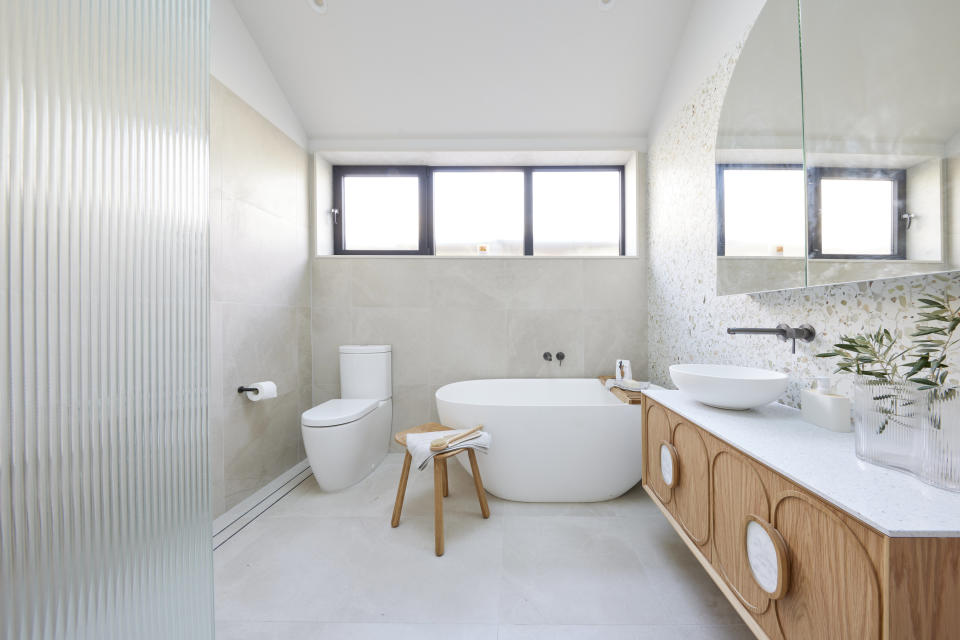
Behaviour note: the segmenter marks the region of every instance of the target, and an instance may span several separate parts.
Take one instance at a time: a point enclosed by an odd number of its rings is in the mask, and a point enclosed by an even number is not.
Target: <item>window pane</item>
[[[621,173],[617,171],[571,171],[534,171],[533,176],[533,230],[535,255],[620,255],[621,201]]]
[[[722,193],[723,203],[725,256],[773,256],[802,257],[806,254],[805,242],[806,230],[804,174],[802,168],[724,168],[723,173]]]
[[[892,255],[893,234],[892,221],[896,184],[894,180],[823,178],[820,185],[821,193],[821,250],[823,254]]]
[[[415,251],[419,249],[419,178],[415,176],[346,176],[343,180],[343,206],[344,250],[368,250]]]
[[[524,179],[521,171],[436,171],[433,175],[433,205],[435,253],[439,255],[523,255],[524,211]]]

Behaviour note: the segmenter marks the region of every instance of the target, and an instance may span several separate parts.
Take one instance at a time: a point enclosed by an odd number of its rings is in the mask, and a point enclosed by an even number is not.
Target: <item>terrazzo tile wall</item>
[[[649,151],[648,256],[648,312],[649,368],[651,381],[671,387],[668,369],[672,363],[692,362],[746,365],[779,370],[792,375],[784,403],[799,405],[799,391],[814,376],[831,374],[833,367],[829,360],[815,358],[815,354],[829,349],[841,334],[852,334],[885,326],[894,331],[909,331],[917,315],[917,299],[922,292],[960,294],[960,274],[892,279],[761,294],[718,297],[716,293],[715,141],[724,95],[739,53],[739,46],[721,60],[715,72],[703,81],[698,91],[659,128],[652,138]],[[724,330],[731,326],[771,327],[783,322],[796,326],[808,322],[819,332],[813,343],[797,343],[797,354],[771,336],[728,336]],[[837,377],[841,391],[849,391],[850,377]]]

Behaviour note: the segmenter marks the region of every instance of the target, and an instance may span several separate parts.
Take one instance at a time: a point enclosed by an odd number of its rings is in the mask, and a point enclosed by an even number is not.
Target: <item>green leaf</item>
[[[912,336],[918,337],[926,335],[935,334],[945,335],[945,329],[937,327],[923,326],[918,326],[916,331],[912,333]]]

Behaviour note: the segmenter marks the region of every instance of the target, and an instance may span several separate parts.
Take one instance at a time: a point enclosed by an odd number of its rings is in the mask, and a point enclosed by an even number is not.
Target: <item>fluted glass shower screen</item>
[[[208,252],[208,4],[207,0],[1,0],[0,5],[0,205],[0,629],[2,639],[184,639],[212,637],[212,570],[206,441]]]

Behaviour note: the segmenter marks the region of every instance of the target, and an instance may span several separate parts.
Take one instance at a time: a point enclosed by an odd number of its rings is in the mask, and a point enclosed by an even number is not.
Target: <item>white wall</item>
[[[673,60],[667,82],[663,88],[658,106],[650,128],[651,136],[684,104],[688,102],[707,77],[716,71],[719,61],[741,41],[767,0],[696,0],[690,12],[680,45]]]
[[[280,87],[257,45],[233,4],[232,0],[211,0],[211,18],[210,63],[211,74],[256,111],[303,148],[307,146],[307,136],[301,123]]]
[[[315,250],[314,255],[332,255],[334,251],[333,238],[333,220],[330,210],[333,205],[332,178],[332,164],[318,154],[313,154],[314,171],[313,176],[313,188],[314,194],[313,209],[313,226],[315,233]]]

